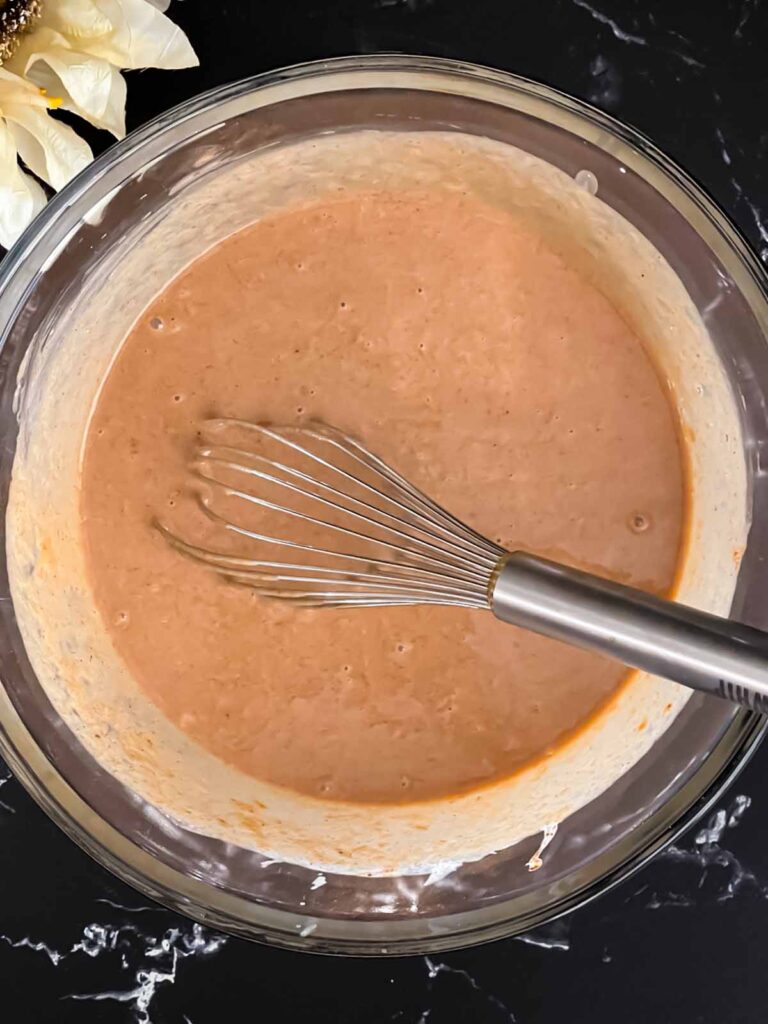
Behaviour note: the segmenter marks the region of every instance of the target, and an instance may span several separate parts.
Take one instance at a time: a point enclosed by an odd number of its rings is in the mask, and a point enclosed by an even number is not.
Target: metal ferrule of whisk
[[[163,524],[158,527],[178,551],[261,595],[307,607],[371,607],[430,604],[490,610],[503,621],[615,658],[623,663],[761,710],[768,710],[768,634],[525,552],[508,552],[461,522],[355,439],[324,423],[282,426],[231,419],[207,420],[193,466],[200,506],[222,541],[217,548],[191,543]]]

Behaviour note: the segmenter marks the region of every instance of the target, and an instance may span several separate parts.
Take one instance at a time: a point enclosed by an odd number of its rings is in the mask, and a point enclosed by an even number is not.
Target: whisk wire
[[[344,436],[344,440],[350,447],[358,450],[362,455],[361,462],[380,473],[386,479],[392,481],[414,498],[432,515],[445,522],[447,528],[454,536],[458,533],[469,541],[474,549],[486,556],[492,548],[494,560],[498,555],[499,549],[486,538],[457,518],[418,489],[413,484],[351,437]],[[348,450],[336,440],[326,434],[312,434],[344,451]]]
[[[159,526],[169,544],[188,557],[219,572],[228,581],[249,587],[261,597],[284,599],[307,607],[330,606],[341,607],[434,604],[479,608],[489,606],[489,580],[504,551],[466,526],[355,440],[321,423],[303,427],[273,427],[241,420],[220,419],[208,422],[209,429],[254,433],[261,443],[276,445],[319,468],[324,479],[287,462],[232,444],[206,444],[199,449],[194,471],[207,490],[197,494],[200,506],[212,524],[255,545],[280,548],[298,554],[298,562],[262,557],[257,549],[254,557],[210,550],[184,540],[166,527]],[[300,523],[345,540],[341,547],[318,545],[285,536],[282,529],[266,533],[238,522],[228,511],[239,503],[289,522]],[[279,489],[285,500],[264,495],[263,486]],[[249,489],[233,485],[233,475],[250,480]],[[220,510],[220,498],[226,498],[226,514]],[[331,518],[312,510],[323,508]],[[320,454],[313,446],[325,446]]]
[[[196,560],[219,569],[223,574],[248,579],[255,583],[274,581],[291,582],[318,582],[325,578],[341,586],[356,586],[369,589],[393,589],[390,584],[403,587],[403,577],[386,573],[351,571],[345,570],[340,578],[338,569],[324,566],[310,566],[287,562],[266,561],[223,555],[207,551],[181,540],[160,526],[171,544],[178,550]],[[458,597],[472,597],[476,590],[469,584],[454,583],[449,586],[436,579],[430,580],[417,577],[406,581],[411,591],[443,593],[449,592]],[[263,568],[271,571],[262,573]]]
[[[227,496],[239,498],[250,503],[303,521],[375,545],[384,545],[390,550],[406,555],[415,554],[409,547],[390,541],[384,541],[372,535],[319,518],[307,513],[301,512],[238,489],[220,485]],[[381,525],[371,518],[344,508],[338,504],[291,487],[295,491],[306,497],[313,497],[330,507],[337,509],[372,525]],[[439,553],[441,549],[417,538],[412,538],[406,533],[389,528],[381,527],[394,534],[410,540],[427,550]],[[432,562],[446,566],[451,566],[456,564],[433,555]],[[200,473],[203,479],[209,482],[219,483],[213,478]],[[263,478],[265,474],[257,474]]]
[[[448,534],[455,539],[457,533],[464,537],[480,554],[487,555],[490,542],[444,509],[386,463],[354,439],[324,424],[316,423],[301,427],[286,427],[276,428],[240,420],[218,420],[210,423],[225,423],[243,428],[287,446],[326,468],[367,489],[379,499],[384,498],[395,502],[400,510],[404,507],[417,514],[419,507],[427,513],[425,519],[433,525],[435,517],[445,522]],[[386,493],[372,486],[318,455],[310,449],[286,436],[287,432],[295,433],[331,446],[376,474],[415,501],[416,506],[394,499]]]
[[[314,493],[289,481],[257,469],[216,455],[220,449],[203,449],[204,465],[212,463],[271,483],[380,529],[386,533],[419,545],[426,549],[449,557],[454,554],[466,558],[465,549],[419,526],[408,523],[411,533],[390,524],[404,522],[391,514],[325,483],[315,480],[304,473],[266,459],[262,456],[251,456],[263,463],[269,463],[312,486],[328,492],[342,499],[341,503]],[[286,514],[296,514],[287,508],[232,488],[232,493],[258,504]],[[308,516],[315,524],[334,529],[336,524]],[[217,481],[199,467],[197,472],[207,480]],[[365,509],[370,515],[346,506],[344,501]],[[250,453],[229,449],[233,454],[248,457]],[[373,543],[379,539],[366,534],[364,538]],[[358,480],[350,475],[351,480]]]

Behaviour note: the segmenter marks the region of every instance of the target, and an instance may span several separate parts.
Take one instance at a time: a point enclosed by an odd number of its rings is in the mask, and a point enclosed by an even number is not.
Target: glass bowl
[[[511,142],[573,175],[586,166],[599,180],[600,197],[641,230],[674,268],[701,312],[739,402],[752,524],[732,610],[735,617],[768,628],[768,589],[760,584],[761,567],[768,556],[768,484],[759,463],[768,437],[768,306],[762,269],[736,230],[692,180],[639,134],[574,99],[514,76],[450,61],[404,56],[370,56],[329,61],[277,71],[215,90],[173,109],[109,150],[52,200],[0,267],[0,419],[0,498],[5,509],[17,435],[17,410],[27,397],[17,385],[20,366],[40,358],[87,282],[116,273],[122,251],[198,181],[263,148],[320,134],[366,128],[461,131]],[[520,933],[594,898],[636,870],[716,800],[758,745],[766,728],[762,718],[714,699],[694,696],[653,749],[612,787],[569,819],[550,846],[538,873],[525,870],[537,838],[459,868],[446,877],[367,878],[329,875],[320,887],[313,872],[186,831],[101,769],[55,712],[29,664],[17,624],[3,558],[0,583],[0,752],[30,793],[63,830],[100,862],[150,897],[209,925],[249,938],[314,951],[378,955],[438,951]]]

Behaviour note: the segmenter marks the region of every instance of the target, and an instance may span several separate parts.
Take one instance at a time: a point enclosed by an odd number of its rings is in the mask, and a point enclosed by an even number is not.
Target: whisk
[[[521,551],[507,551],[462,523],[355,439],[324,423],[285,427],[232,419],[207,420],[194,466],[201,507],[215,528],[219,551],[192,544],[161,524],[160,529],[175,549],[262,596],[306,607],[361,607],[429,604],[491,610],[499,619],[761,711],[768,711],[768,633]]]

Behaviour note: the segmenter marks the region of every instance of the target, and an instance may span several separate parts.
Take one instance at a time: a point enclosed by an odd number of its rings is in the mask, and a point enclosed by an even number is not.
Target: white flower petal
[[[40,24],[60,32],[75,42],[82,40],[98,39],[111,33],[113,29],[112,22],[96,5],[92,0],[57,0],[44,4]]]
[[[197,66],[199,61],[184,32],[147,0],[94,0],[97,6],[112,22],[114,30],[110,41],[117,59],[111,61],[125,68],[153,67],[169,69]]]
[[[46,199],[43,189],[32,177],[24,173],[18,165],[16,147],[11,133],[0,117],[0,244],[7,249],[14,243],[36,214],[45,205]]]
[[[29,79],[47,92],[49,96],[60,98],[63,107],[84,118],[95,126],[109,131],[120,139],[125,133],[126,83],[120,72],[105,60],[69,49],[63,37],[50,29],[42,29],[32,35],[24,48],[25,72]]]
[[[162,12],[166,12],[170,5],[170,0],[148,0],[149,4],[150,3]]]
[[[0,66],[0,117],[2,117],[5,105],[10,102],[23,103],[42,109],[47,109],[49,105],[47,100],[41,94],[39,89],[18,74],[13,73],[5,66]]]
[[[47,111],[21,103],[8,103],[3,105],[3,112],[21,158],[36,175],[58,190],[93,159],[89,145],[69,127],[49,116]]]
[[[59,32],[71,41],[73,48],[98,56],[121,68],[135,68],[154,67],[170,69],[196,66],[199,62],[184,32],[147,0],[59,0],[44,7],[43,24]]]

